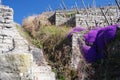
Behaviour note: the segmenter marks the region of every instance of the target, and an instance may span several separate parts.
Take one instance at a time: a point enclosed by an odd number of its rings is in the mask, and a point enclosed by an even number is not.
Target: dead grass
[[[39,16],[35,15],[34,16],[30,16],[24,19],[23,22],[22,26],[31,36],[36,37],[36,33],[39,29],[41,27],[50,25],[50,23],[45,15],[37,15]]]

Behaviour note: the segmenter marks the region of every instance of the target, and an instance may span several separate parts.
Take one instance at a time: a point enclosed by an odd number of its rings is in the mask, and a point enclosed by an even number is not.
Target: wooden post
[[[119,10],[120,10],[120,5],[118,0],[115,0],[115,1],[117,5]]]
[[[64,1],[65,0],[62,0],[62,4],[65,11],[67,9],[65,4]]]
[[[110,24],[105,14],[102,9],[101,7],[100,9],[102,13],[102,14],[107,22],[108,25],[110,25]]]
[[[87,13],[87,17],[89,15],[88,11],[85,5],[84,0],[82,0],[82,3]]]
[[[75,8],[78,14],[79,14],[79,12],[78,7],[76,1],[75,4]]]
[[[61,10],[63,10],[63,7],[61,3],[60,6]]]
[[[98,23],[95,18],[95,27],[99,26],[98,25]]]
[[[85,19],[85,24],[86,22],[87,27],[89,27],[89,25],[87,21]]]
[[[105,12],[105,16],[109,10],[108,8]]]

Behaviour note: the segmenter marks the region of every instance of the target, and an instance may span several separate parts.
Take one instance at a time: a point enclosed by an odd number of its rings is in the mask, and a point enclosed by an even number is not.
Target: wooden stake
[[[78,7],[76,1],[75,3],[75,7],[78,14],[79,14],[79,12]]]
[[[82,3],[87,13],[87,17],[89,15],[88,11],[84,2],[84,0],[82,0]]]
[[[102,9],[101,7],[100,9],[102,13],[102,14],[107,22],[108,25],[110,25],[110,24],[105,14]]]
[[[65,4],[64,1],[65,0],[62,0],[63,9],[66,10],[67,9]]]
[[[61,10],[63,10],[63,7],[61,3],[60,6]]]
[[[87,21],[85,19],[85,24],[86,22],[87,27],[89,27],[89,25]]]
[[[120,5],[118,0],[115,0],[116,3],[120,11]]]

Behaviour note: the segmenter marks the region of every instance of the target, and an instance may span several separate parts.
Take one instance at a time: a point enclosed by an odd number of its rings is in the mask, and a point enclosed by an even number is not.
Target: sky
[[[20,24],[22,24],[23,19],[24,19],[29,16],[33,15],[37,15],[43,13],[41,12],[45,12],[49,6],[50,6],[52,10],[56,10],[60,8],[60,4],[62,3],[62,0],[2,0],[2,4],[5,5],[9,6],[9,7],[13,8],[14,12],[14,21]],[[82,2],[81,0],[63,0],[65,4],[67,7],[68,8],[70,8],[75,5],[75,1],[76,2],[78,7],[81,8],[83,7]],[[95,0],[96,4],[96,6],[107,6],[109,4],[115,4],[115,1],[113,0]],[[92,5],[92,0],[84,0],[86,6],[88,5]]]

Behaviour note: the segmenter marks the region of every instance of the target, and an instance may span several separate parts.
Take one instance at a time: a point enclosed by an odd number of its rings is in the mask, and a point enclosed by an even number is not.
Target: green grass
[[[37,33],[37,34],[36,38],[35,38],[38,43],[41,43],[39,44],[43,47],[41,48],[45,47],[44,48],[48,47],[47,48],[49,47],[49,49],[53,49],[54,51],[55,46],[59,44],[61,41],[65,39],[67,34],[69,30],[70,29],[66,27],[62,27],[50,26],[44,26],[46,27],[41,27]],[[40,47],[38,44],[37,47]],[[40,42],[38,42],[39,39]]]

